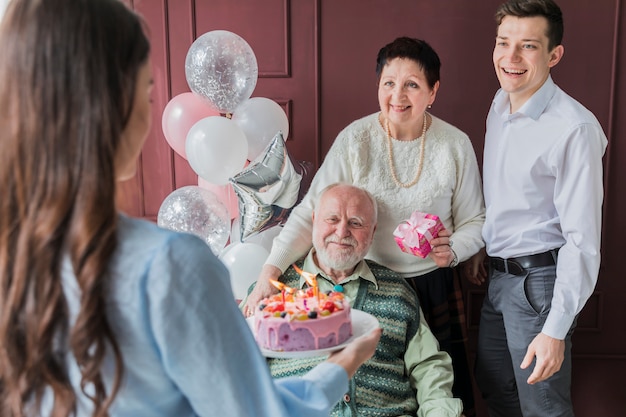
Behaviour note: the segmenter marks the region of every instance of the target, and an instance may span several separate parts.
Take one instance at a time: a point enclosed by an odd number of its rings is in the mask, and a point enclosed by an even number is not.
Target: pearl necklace
[[[422,169],[423,165],[425,145],[425,136],[427,128],[427,113],[424,113],[424,117],[423,128],[421,137],[420,156],[418,168],[417,172],[413,180],[409,183],[404,183],[400,181],[397,176],[394,164],[393,157],[392,142],[390,134],[389,124],[389,120],[386,118],[385,125],[386,137],[388,145],[388,160],[393,180],[397,186],[404,188],[409,188],[417,183],[421,174]]]

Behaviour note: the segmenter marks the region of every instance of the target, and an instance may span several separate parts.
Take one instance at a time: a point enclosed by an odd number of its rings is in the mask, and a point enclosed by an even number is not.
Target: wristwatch
[[[453,255],[453,259],[450,263],[449,266],[449,268],[453,268],[457,266],[459,262],[458,261],[458,257],[455,251],[452,248],[450,249]]]

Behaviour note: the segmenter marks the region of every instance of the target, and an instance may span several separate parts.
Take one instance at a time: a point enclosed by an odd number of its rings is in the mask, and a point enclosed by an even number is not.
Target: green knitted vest
[[[331,412],[332,417],[363,416],[373,417],[380,416],[415,416],[417,411],[416,392],[411,386],[404,365],[404,355],[408,342],[416,333],[419,325],[418,302],[414,292],[402,278],[392,271],[372,261],[366,261],[378,283],[378,289],[369,281],[361,280],[357,296],[352,307],[369,313],[377,317],[383,330],[382,336],[375,354],[372,358],[361,366],[350,382],[347,394]],[[314,358],[282,359],[268,359],[270,370],[274,377],[302,375],[326,358],[323,357]],[[292,287],[298,287],[299,276],[291,266],[279,280]],[[297,265],[302,269],[302,260]]]

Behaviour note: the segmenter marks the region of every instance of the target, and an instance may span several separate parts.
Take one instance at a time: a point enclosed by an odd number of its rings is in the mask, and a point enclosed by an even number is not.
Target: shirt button
[[[345,394],[343,398],[344,402],[350,402],[350,398],[349,394]]]

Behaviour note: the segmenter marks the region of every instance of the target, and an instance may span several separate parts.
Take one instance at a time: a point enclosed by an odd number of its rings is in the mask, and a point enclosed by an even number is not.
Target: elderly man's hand
[[[272,279],[276,280],[280,277],[281,273],[280,269],[276,268],[275,266],[266,264],[264,265],[254,288],[248,296],[246,300],[246,304],[243,308],[243,314],[247,317],[252,316],[257,306],[261,300],[273,294],[278,292],[278,289],[271,284],[269,280]]]

